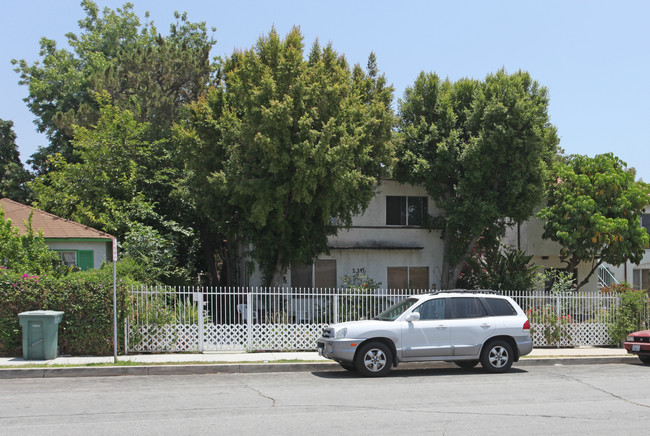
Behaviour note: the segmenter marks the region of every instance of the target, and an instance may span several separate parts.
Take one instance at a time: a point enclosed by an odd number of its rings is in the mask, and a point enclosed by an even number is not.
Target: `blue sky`
[[[248,48],[273,26],[284,36],[294,24],[301,27],[308,48],[317,37],[321,43],[331,42],[336,50],[345,54],[349,62],[365,66],[369,52],[376,52],[379,68],[394,86],[396,100],[402,97],[405,88],[411,85],[420,71],[434,71],[453,80],[465,77],[480,78],[503,67],[510,72],[525,69],[541,84],[549,89],[551,122],[558,127],[562,147],[567,153],[592,155],[612,152],[637,170],[637,177],[650,182],[649,136],[650,106],[650,1],[545,0],[422,1],[288,1],[205,1],[134,0],[135,10],[142,19],[148,10],[159,31],[166,33],[175,10],[187,11],[190,21],[205,21],[209,27],[216,27],[214,56],[227,56],[236,48]],[[39,38],[45,36],[65,46],[65,32],[78,32],[77,21],[84,16],[78,0],[25,0],[5,2],[0,20],[0,118],[14,121],[21,158],[25,162],[39,145],[46,145],[46,138],[35,131],[34,118],[23,101],[28,89],[18,85],[18,76],[10,63],[11,58],[24,59],[31,63],[38,60]],[[119,8],[124,1],[96,1],[102,7]]]

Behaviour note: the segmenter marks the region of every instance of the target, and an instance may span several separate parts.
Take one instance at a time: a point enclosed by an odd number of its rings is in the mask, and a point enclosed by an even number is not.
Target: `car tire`
[[[339,362],[339,365],[344,369],[351,372],[356,372],[357,370],[357,369],[354,364],[350,363],[347,363]]]
[[[487,343],[484,347],[481,356],[481,363],[484,369],[492,373],[500,373],[508,371],[512,365],[514,354],[511,345],[507,342],[503,340],[494,340]]]
[[[638,355],[639,358],[642,363],[646,364],[650,364],[650,355]]]
[[[454,363],[459,367],[463,369],[470,369],[475,367],[479,362],[479,360],[463,360],[461,361],[455,361]]]
[[[386,375],[390,370],[392,366],[393,354],[391,350],[386,344],[379,342],[370,342],[362,345],[359,349],[355,359],[356,368],[362,375],[373,377],[378,377]]]

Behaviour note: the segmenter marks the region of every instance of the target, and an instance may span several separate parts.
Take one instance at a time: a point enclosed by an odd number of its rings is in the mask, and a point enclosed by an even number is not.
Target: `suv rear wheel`
[[[481,356],[481,364],[488,372],[497,373],[505,372],[509,370],[513,363],[513,353],[512,348],[509,343],[503,340],[494,340],[487,343],[484,347]]]
[[[388,346],[380,342],[371,342],[362,345],[358,351],[355,361],[357,370],[364,375],[369,376],[384,376],[390,371],[393,359],[392,352]]]

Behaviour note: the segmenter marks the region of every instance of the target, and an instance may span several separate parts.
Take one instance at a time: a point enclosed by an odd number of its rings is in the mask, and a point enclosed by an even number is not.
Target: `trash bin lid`
[[[28,317],[31,316],[53,316],[51,317],[60,316],[64,314],[64,312],[63,311],[41,310],[36,310],[34,311],[30,311],[22,312],[18,314],[19,317],[24,316]]]

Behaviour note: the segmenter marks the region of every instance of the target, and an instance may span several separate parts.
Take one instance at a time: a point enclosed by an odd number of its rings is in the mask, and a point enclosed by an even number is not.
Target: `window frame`
[[[633,278],[632,279],[632,284],[633,288],[637,290],[646,289],[650,289],[650,268],[633,268],[632,273]],[[643,287],[644,283],[646,283],[647,287]],[[646,276],[646,280],[644,280],[644,275]]]
[[[647,233],[650,235],[650,213],[642,213],[641,217],[640,218],[640,227],[641,227],[645,228]]]
[[[386,207],[385,222],[387,226],[418,227],[422,227],[424,223],[425,218],[428,214],[428,196],[400,196],[386,195]]]
[[[62,262],[68,266],[72,266],[80,268],[82,270],[95,269],[94,258],[94,250],[70,249],[62,249],[60,248],[51,250],[58,254]],[[74,253],[75,257],[75,261],[74,265],[64,262],[62,257],[62,253]]]

